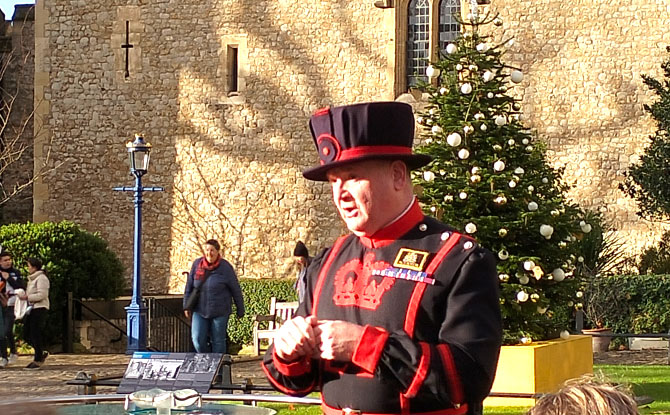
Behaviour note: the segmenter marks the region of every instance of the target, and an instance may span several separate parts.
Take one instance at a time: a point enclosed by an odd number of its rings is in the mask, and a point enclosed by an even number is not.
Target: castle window
[[[219,66],[217,70],[217,77],[221,86],[221,95],[216,103],[218,105],[242,105],[245,101],[247,80],[250,74],[249,60],[248,37],[246,34],[230,34],[221,36],[221,45],[219,57]]]
[[[238,63],[238,47],[229,45],[227,48],[227,63],[228,67],[227,74],[227,90],[228,94],[237,94],[239,90],[238,87],[239,70]]]
[[[417,85],[419,81],[427,81],[425,71],[430,62],[437,59],[439,50],[443,50],[449,42],[454,40],[459,35],[461,28],[456,16],[462,16],[463,4],[470,0],[397,0],[396,29],[396,80],[395,91],[397,95],[407,92],[410,87]]]
[[[415,86],[420,79],[426,81],[425,72],[430,56],[430,45],[429,41],[430,27],[430,6],[428,0],[411,0],[408,7],[407,46],[406,45],[407,56],[406,60],[407,66],[407,82],[408,86]]]
[[[461,0],[441,0],[439,8],[439,49],[444,50],[449,42],[455,40],[460,32],[460,25],[455,17],[459,15],[461,11]]]

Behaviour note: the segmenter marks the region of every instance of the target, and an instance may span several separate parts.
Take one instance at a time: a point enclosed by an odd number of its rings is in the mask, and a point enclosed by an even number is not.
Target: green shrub
[[[581,304],[586,315],[588,325],[593,328],[600,327],[604,324],[602,314],[607,312],[610,307],[606,302],[601,301],[601,298],[610,295],[606,290],[606,286],[601,285],[593,286],[596,280],[612,275],[616,272],[626,268],[629,258],[624,249],[624,241],[604,218],[601,213],[593,211],[586,211],[585,221],[592,225],[592,231],[583,235],[577,242],[578,252],[576,271],[581,277],[582,285],[582,291],[586,294]]]
[[[240,283],[243,294],[245,305],[245,315],[242,319],[238,319],[234,311],[231,316],[228,328],[228,335],[231,343],[238,345],[251,344],[253,333],[253,323],[255,315],[261,315],[269,313],[270,298],[274,296],[283,301],[297,301],[297,292],[293,289],[294,279],[240,279]]]
[[[629,260],[625,250],[625,242],[622,237],[618,235],[613,227],[603,216],[600,212],[586,210],[584,220],[592,226],[592,231],[588,233],[583,234],[577,243],[578,247],[577,249],[578,257],[576,272],[582,275],[586,280],[603,275],[612,275],[624,268]]]
[[[27,280],[26,259],[30,257],[38,258],[42,261],[50,281],[50,311],[44,335],[46,344],[54,344],[60,341],[63,330],[64,311],[68,292],[73,292],[74,298],[93,298],[110,299],[120,295],[124,285],[124,271],[122,263],[108,247],[107,242],[96,233],[91,233],[68,221],[58,223],[48,222],[41,223],[11,224],[0,227],[0,242],[4,248],[13,254],[14,265]]]
[[[666,231],[659,242],[657,246],[646,249],[642,254],[640,259],[639,270],[640,274],[670,274],[670,231]]]
[[[619,333],[667,333],[670,329],[670,275],[619,275],[595,279],[586,295],[591,295],[593,300],[599,307],[603,325]]]

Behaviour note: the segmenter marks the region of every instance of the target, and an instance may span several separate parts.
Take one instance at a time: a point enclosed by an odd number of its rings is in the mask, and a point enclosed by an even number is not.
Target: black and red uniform
[[[306,358],[293,362],[280,361],[271,346],[265,356],[262,367],[275,388],[287,394],[301,396],[318,389],[322,391],[322,407],[327,415],[347,412],[381,414],[466,414],[469,406],[479,406],[490,390],[494,378],[502,337],[498,284],[493,255],[465,236],[434,219],[423,215],[415,201],[410,209],[399,219],[370,238],[351,235],[342,237],[329,249],[314,259],[309,269],[308,290],[298,310],[300,316],[315,314],[320,319],[343,320],[366,326],[351,362],[343,363]]]

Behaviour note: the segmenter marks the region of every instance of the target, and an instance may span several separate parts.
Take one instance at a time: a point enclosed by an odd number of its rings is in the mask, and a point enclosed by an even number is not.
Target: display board
[[[223,353],[180,353],[158,352],[134,352],[116,393],[129,393],[139,390],[158,388],[165,390],[193,389],[201,393],[208,393],[212,382],[222,362]]]

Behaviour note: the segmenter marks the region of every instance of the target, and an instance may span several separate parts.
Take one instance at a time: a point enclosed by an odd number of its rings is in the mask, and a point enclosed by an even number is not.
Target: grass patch
[[[530,407],[492,407],[486,408],[485,406],[484,411],[484,415],[521,415],[526,413]]]
[[[657,414],[670,413],[670,366],[662,365],[594,365],[594,373],[598,376],[610,382],[627,384],[632,388],[633,392],[636,396],[648,396],[655,400],[651,404],[643,406],[639,408],[641,414]],[[501,415],[505,414],[514,415],[522,415],[529,409],[526,407],[491,407],[484,410],[485,415]]]
[[[322,413],[319,405],[291,405],[280,403],[260,403],[257,405],[264,407],[273,409],[277,411],[277,415],[321,415]],[[486,415],[522,415],[530,408],[526,407],[493,407],[491,408],[485,408],[484,413]]]
[[[654,402],[639,409],[642,414],[649,414],[670,413],[670,366],[664,365],[596,365],[593,372],[598,375],[602,374],[604,378],[612,382],[629,384],[636,396],[646,395],[654,399]]]
[[[277,411],[277,415],[318,415],[323,414],[319,405],[298,405],[278,403],[259,403],[259,407],[260,406],[273,409]]]
[[[670,366],[652,365],[594,365],[594,373],[599,376],[611,382],[618,383],[623,383],[631,386],[633,391],[636,396],[646,395],[654,399],[653,403],[640,407],[641,414],[670,414]],[[320,415],[321,411],[319,405],[293,405],[277,403],[259,403],[259,406],[271,408],[277,411],[277,415]],[[529,407],[489,407],[484,409],[484,415],[524,415]]]

